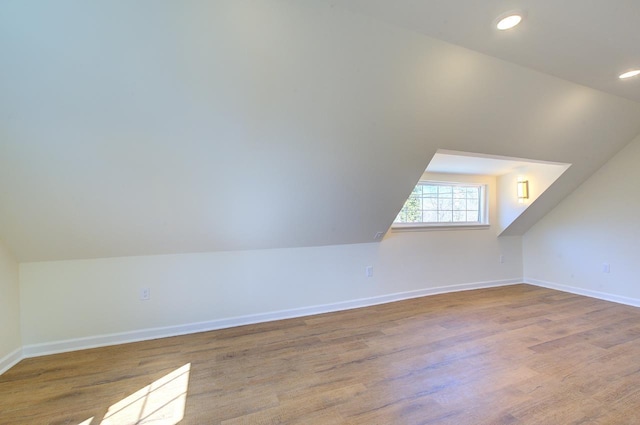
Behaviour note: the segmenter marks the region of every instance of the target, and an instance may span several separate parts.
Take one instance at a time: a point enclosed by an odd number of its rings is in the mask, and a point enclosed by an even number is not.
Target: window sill
[[[391,229],[393,233],[394,232],[415,232],[428,231],[451,230],[483,230],[491,228],[489,224],[451,224],[447,223],[445,224],[423,224],[397,225],[392,225]]]

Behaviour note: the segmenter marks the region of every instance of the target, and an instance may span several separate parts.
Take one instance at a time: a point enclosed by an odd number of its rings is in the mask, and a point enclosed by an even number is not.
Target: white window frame
[[[394,221],[392,225],[392,231],[437,230],[481,229],[489,229],[489,214],[488,205],[489,201],[488,186],[487,184],[471,182],[448,181],[421,180],[416,185],[449,186],[478,187],[480,191],[479,198],[479,221],[475,222],[427,222],[401,223]]]

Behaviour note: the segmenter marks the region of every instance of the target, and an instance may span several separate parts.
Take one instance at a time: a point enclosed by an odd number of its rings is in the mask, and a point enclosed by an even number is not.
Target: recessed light
[[[632,70],[624,73],[620,75],[619,76],[620,79],[627,79],[636,76],[640,74],[640,70],[636,69],[637,70]]]
[[[500,18],[496,26],[498,30],[507,30],[512,28],[519,24],[522,21],[523,17],[520,13],[511,13],[506,16]]]

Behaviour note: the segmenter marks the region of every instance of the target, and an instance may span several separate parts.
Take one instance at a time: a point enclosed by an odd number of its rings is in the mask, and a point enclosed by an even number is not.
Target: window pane
[[[422,198],[420,197],[414,197],[410,198],[410,206],[411,208],[420,209],[422,208]]]
[[[423,214],[423,218],[424,222],[427,222],[434,223],[438,222],[438,213],[435,211],[425,211]]]
[[[437,186],[431,185],[422,185],[423,189],[423,196],[428,197],[437,197],[438,191],[438,190]]]
[[[462,187],[454,187],[453,190],[453,197],[456,198],[465,198],[466,196],[466,188]]]
[[[447,210],[452,210],[452,200],[450,199],[444,198],[446,199],[439,198],[438,201],[438,208],[440,211]]]
[[[453,209],[456,210],[466,210],[467,208],[466,203],[467,205],[467,201],[464,199],[454,199],[453,204]]]
[[[438,205],[438,202],[436,198],[424,198],[422,204],[424,210],[436,210]]]
[[[409,222],[420,222],[421,220],[421,212],[418,210],[414,210],[416,211],[408,211],[406,217],[406,221]]]
[[[452,222],[452,211],[440,211],[438,214],[438,222]]]
[[[421,208],[420,203],[420,199],[413,196],[409,198],[404,207],[405,213],[406,211],[406,216],[405,220],[408,222],[420,222],[420,216],[419,212]]]
[[[456,222],[465,222],[466,220],[466,211],[454,211],[453,214],[453,221]]]
[[[421,182],[415,187],[396,219],[395,223],[463,223],[467,222],[482,223],[483,219],[480,207],[484,193],[480,186],[476,185],[454,184],[432,184]]]

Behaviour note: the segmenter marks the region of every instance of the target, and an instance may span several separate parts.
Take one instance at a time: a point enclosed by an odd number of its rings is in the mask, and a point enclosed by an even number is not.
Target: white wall
[[[497,177],[498,207],[497,211],[498,215],[497,225],[498,235],[504,231],[531,205],[570,167],[570,164],[532,162],[521,167],[516,171]],[[528,181],[529,188],[529,198],[520,203],[517,197],[517,182],[521,179]]]
[[[453,285],[474,282],[487,282],[506,279],[519,279],[522,274],[521,263],[521,237],[496,237],[497,207],[496,178],[489,176],[474,176],[454,174],[424,173],[421,180],[478,183],[487,185],[489,212],[489,228],[474,230],[455,230],[399,231],[391,230],[380,245],[380,275],[383,281],[391,285],[407,280],[439,283],[441,285]],[[500,255],[504,262],[500,264]]]
[[[525,279],[531,282],[598,296],[632,304],[640,304],[640,287],[638,280],[640,269],[639,253],[640,229],[639,215],[640,199],[637,186],[640,179],[640,135],[524,235],[523,242]],[[610,264],[610,273],[602,273],[603,263]]]
[[[148,337],[151,333],[138,331],[153,328],[179,327],[157,331],[159,335],[204,329],[237,322],[229,318],[352,301],[367,298],[375,299],[347,305],[339,304],[337,308],[398,298],[388,295],[416,291],[420,292],[400,296],[418,295],[440,291],[442,286],[452,290],[470,287],[520,282],[522,274],[521,237],[497,238],[493,229],[411,232],[389,232],[381,243],[302,248],[227,252],[26,263],[20,264],[23,335],[26,354],[33,354]],[[491,208],[495,212],[495,179],[488,178]],[[142,287],[151,288],[151,301],[140,301],[138,295]],[[374,266],[373,278],[365,277],[365,266]],[[93,338],[108,334],[121,334],[112,338]],[[59,344],[62,340],[89,339]],[[505,263],[499,263],[499,255],[504,255]],[[182,325],[206,322],[195,327]],[[290,313],[303,314],[311,309]],[[277,317],[266,315],[257,319]]]
[[[0,240],[0,374],[20,358],[21,339],[20,318],[19,280],[18,273],[18,264],[11,253]]]
[[[574,163],[545,197],[524,212],[516,222],[519,236],[640,132],[640,104],[588,88],[368,18],[316,0],[39,1],[0,1],[2,142],[0,148],[0,233],[21,261],[49,261],[141,255],[313,246],[374,242],[373,235],[385,229],[431,157],[439,149]]]

